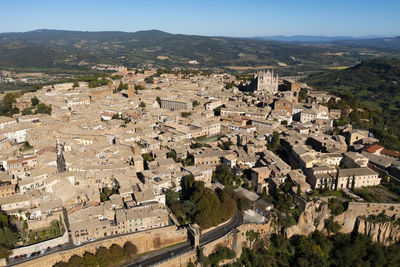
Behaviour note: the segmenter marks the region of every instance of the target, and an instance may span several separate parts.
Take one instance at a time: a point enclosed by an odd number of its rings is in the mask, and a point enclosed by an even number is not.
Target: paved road
[[[144,267],[157,265],[163,262],[176,257],[180,255],[185,254],[194,249],[189,243],[185,243],[174,247],[160,250],[153,253],[150,253],[128,264],[122,266],[127,267],[132,267],[137,266]],[[230,221],[223,225],[206,233],[200,237],[200,247],[219,238],[225,235],[235,228],[243,223],[243,218],[241,214],[237,213]]]

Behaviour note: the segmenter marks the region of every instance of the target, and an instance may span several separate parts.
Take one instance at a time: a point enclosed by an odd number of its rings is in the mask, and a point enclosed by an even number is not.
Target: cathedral
[[[269,71],[263,70],[259,71],[254,72],[254,80],[256,84],[256,89],[255,91],[256,95],[261,95],[274,94],[278,92],[278,75],[274,75],[273,71],[267,70]]]

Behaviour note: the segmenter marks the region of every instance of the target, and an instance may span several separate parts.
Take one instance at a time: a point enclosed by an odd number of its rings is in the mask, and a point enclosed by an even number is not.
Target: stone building
[[[161,99],[160,104],[160,105],[162,109],[177,110],[191,110],[193,106],[191,101],[181,100]]]
[[[277,93],[278,91],[278,75],[274,75],[273,71],[267,70],[269,71],[263,70],[254,73],[254,80],[256,84],[256,94],[260,95],[273,94]]]

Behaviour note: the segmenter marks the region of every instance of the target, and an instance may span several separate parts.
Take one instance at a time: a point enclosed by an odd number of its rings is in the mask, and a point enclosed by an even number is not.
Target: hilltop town
[[[379,140],[368,131],[342,121],[353,111],[340,97],[323,91],[316,91],[294,77],[280,77],[268,69],[256,71],[252,76],[194,71],[157,69],[143,70],[118,67],[112,74],[90,82],[79,80],[48,85],[33,92],[6,93],[2,103],[10,103],[9,116],[0,116],[0,205],[4,218],[18,230],[12,231],[10,227],[0,233],[0,245],[9,249],[8,263],[26,262],[55,251],[71,249],[116,237],[162,229],[202,229],[217,227],[238,214],[243,217],[241,224],[275,225],[270,232],[285,232],[287,236],[311,233],[314,229],[351,232],[361,217],[353,218],[350,224],[341,217],[346,211],[367,203],[384,203],[384,216],[393,216],[393,222],[398,220],[400,172],[400,153],[379,145]],[[400,239],[400,233],[394,231],[386,236],[374,236],[380,241],[390,244]],[[382,210],[380,205],[376,210],[368,209],[361,216],[379,215]],[[137,247],[140,253],[149,252],[151,247]]]

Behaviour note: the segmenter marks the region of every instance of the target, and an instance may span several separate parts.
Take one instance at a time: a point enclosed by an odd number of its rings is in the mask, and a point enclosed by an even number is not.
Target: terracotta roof
[[[387,155],[393,157],[400,158],[400,152],[390,150],[384,149],[382,149],[380,153],[384,155]]]
[[[372,154],[376,153],[377,151],[384,148],[384,147],[378,145],[374,145],[366,149],[366,151]]]

